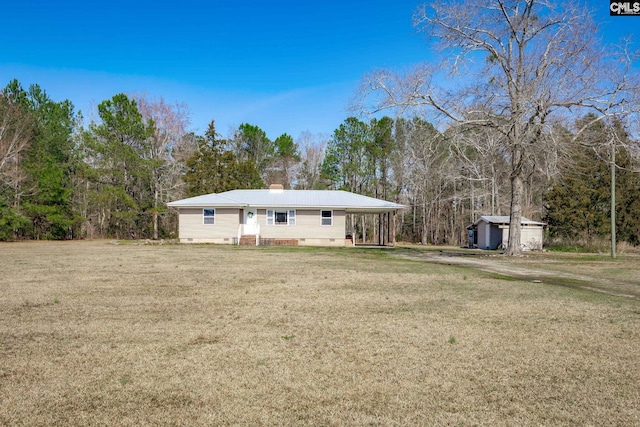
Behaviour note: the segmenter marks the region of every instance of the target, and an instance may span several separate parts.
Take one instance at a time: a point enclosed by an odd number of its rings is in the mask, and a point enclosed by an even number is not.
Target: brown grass
[[[640,305],[639,301],[540,283],[492,278],[490,274],[461,268],[393,258],[393,250],[281,248],[246,248],[200,245],[149,246],[103,242],[0,244],[0,425],[386,425],[638,425],[640,421]]]

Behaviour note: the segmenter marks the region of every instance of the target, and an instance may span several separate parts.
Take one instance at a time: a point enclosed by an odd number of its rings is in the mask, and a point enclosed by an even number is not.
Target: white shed
[[[467,228],[474,231],[474,244],[481,249],[493,250],[507,246],[508,242],[510,220],[510,216],[482,216]],[[536,222],[522,216],[521,221],[521,244],[523,250],[541,250],[543,245],[543,232],[545,224],[541,222]]]

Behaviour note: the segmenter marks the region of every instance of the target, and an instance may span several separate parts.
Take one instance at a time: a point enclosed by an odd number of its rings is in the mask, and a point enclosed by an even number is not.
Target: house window
[[[333,220],[332,211],[328,210],[324,210],[322,211],[321,212],[321,225],[326,226],[332,226],[333,224]]]
[[[296,215],[295,210],[267,210],[266,225],[295,225],[295,219]]]
[[[206,225],[214,225],[215,223],[215,209],[203,209],[203,224]]]
[[[276,211],[275,214],[275,224],[278,225],[285,225],[288,223],[288,219],[287,212],[285,211]]]

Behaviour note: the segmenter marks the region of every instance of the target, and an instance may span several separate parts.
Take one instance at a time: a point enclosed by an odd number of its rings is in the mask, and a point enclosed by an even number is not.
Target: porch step
[[[256,236],[254,235],[242,235],[239,242],[239,245],[244,246],[256,246]]]

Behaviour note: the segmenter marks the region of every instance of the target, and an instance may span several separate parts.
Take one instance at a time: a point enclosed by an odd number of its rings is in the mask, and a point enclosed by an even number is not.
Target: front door
[[[258,230],[257,223],[258,225],[257,216],[257,209],[245,209],[245,216],[244,220],[245,224],[244,229],[244,235],[253,235],[257,234]]]

